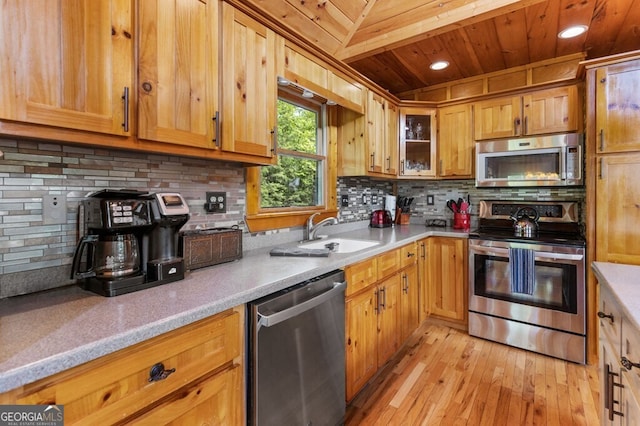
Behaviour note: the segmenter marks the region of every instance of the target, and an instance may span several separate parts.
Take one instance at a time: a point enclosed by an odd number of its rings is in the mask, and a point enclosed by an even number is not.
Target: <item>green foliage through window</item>
[[[322,110],[320,105],[302,101],[298,103],[288,99],[293,95],[288,95],[287,99],[279,98],[277,105],[277,143],[278,165],[261,167],[260,204],[262,208],[277,208],[315,206],[322,203],[322,188],[324,164],[324,145],[322,133]]]

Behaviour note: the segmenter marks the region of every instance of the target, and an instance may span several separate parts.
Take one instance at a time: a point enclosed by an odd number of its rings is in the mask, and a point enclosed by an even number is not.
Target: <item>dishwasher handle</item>
[[[335,295],[344,291],[347,285],[346,281],[343,282],[334,282],[331,289],[311,299],[310,299],[286,309],[270,315],[264,315],[258,312],[257,314],[258,318],[257,323],[259,329],[261,326],[270,327],[287,320],[316,307],[335,296]]]

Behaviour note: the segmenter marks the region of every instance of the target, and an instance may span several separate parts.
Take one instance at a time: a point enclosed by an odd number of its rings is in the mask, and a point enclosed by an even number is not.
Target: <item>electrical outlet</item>
[[[348,207],[349,205],[349,196],[347,195],[341,195],[341,207]]]
[[[67,224],[66,216],[67,212],[66,195],[43,195],[42,207],[43,225],[62,224]]]
[[[427,205],[431,206],[434,205],[434,196],[432,195],[427,195],[426,200]]]
[[[378,196],[376,195],[372,195],[371,201],[372,199],[372,204],[377,205],[378,203]]]
[[[206,199],[205,210],[209,213],[226,213],[227,209],[227,196],[226,192],[206,192]]]

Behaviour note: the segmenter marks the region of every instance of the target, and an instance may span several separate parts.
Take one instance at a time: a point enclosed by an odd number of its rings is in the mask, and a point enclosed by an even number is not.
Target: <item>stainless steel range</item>
[[[482,201],[479,205],[479,228],[469,234],[469,334],[475,336],[582,364],[586,363],[586,319],[585,242],[579,221],[577,202],[538,202],[528,203],[517,201]],[[513,224],[521,225],[531,220],[533,232],[524,233]]]

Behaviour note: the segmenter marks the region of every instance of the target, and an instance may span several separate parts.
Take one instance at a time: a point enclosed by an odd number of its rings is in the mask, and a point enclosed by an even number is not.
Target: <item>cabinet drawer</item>
[[[378,280],[383,279],[396,272],[400,267],[400,249],[395,249],[382,254],[377,257],[377,274]]]
[[[615,352],[616,358],[620,353],[621,337],[622,315],[619,307],[607,286],[600,285],[600,300],[598,310],[599,317],[603,314],[608,316],[604,318],[599,318],[600,331],[612,345]]]
[[[124,349],[10,392],[14,402],[20,404],[65,404],[65,424],[72,424],[81,421],[87,424],[107,424],[124,419],[144,409],[169,394],[225,365],[232,365],[232,361],[241,355],[242,343],[242,314],[238,311],[230,310]],[[160,362],[164,364],[165,369],[176,369],[163,380],[149,382],[151,367]],[[0,396],[1,403],[12,403],[6,400]]]
[[[347,283],[346,296],[352,295],[374,283],[377,281],[377,266],[376,258],[371,258],[355,264],[347,266],[345,269],[345,276]]]
[[[416,263],[417,259],[417,247],[415,242],[410,244],[409,244],[400,248],[400,269],[402,269]]]

